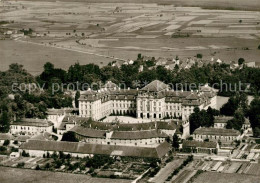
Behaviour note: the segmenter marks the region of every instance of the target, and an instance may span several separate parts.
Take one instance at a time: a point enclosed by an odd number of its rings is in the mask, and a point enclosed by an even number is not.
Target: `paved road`
[[[184,159],[175,159],[177,160],[173,160],[173,161],[168,163],[165,167],[160,170],[156,176],[152,179],[151,178],[151,182],[160,183],[164,183],[165,181],[172,172],[182,164],[183,160]]]
[[[194,169],[193,171],[189,170],[184,170],[180,172],[177,176],[172,182],[173,183],[184,183],[188,182],[190,178],[194,175],[195,175],[196,171]]]

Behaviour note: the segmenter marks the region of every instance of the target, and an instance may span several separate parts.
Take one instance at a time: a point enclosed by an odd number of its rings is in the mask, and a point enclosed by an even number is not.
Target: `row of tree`
[[[258,96],[255,96],[255,97],[249,106],[247,96],[243,93],[238,93],[234,96],[230,97],[227,103],[223,105],[220,109],[220,111],[213,109],[210,108],[210,107],[206,110],[199,110],[199,108],[194,108],[194,112],[191,114],[189,118],[190,122],[190,130],[192,134],[197,128],[202,127],[212,127],[214,124],[214,116],[223,115],[230,116],[234,117],[231,120],[227,121],[227,125],[226,128],[229,129],[234,129],[238,130],[242,132],[242,127],[245,122],[245,118],[249,118],[254,134],[255,137],[260,137],[260,100]]]
[[[187,89],[198,89],[199,84],[208,83],[216,88],[220,90],[220,95],[227,96],[233,96],[236,91],[245,90],[249,87],[247,92],[251,94],[258,94],[260,90],[260,68],[250,68],[245,66],[232,70],[229,64],[204,64],[203,66],[199,67],[197,63],[189,69],[180,69],[177,67],[171,71],[162,66],[155,66],[155,59],[144,61],[142,56],[139,55],[132,65],[123,65],[120,67],[115,66],[111,63],[101,68],[94,64],[81,65],[77,63],[71,66],[67,71],[65,70],[54,68],[54,64],[48,63],[44,64],[44,72],[36,79],[40,83],[45,83],[45,88],[50,87],[53,82],[58,83],[74,83],[79,82],[79,84],[86,83],[90,84],[94,82],[100,82],[104,83],[109,80],[113,81],[115,83],[124,83],[126,87],[136,88],[148,83],[156,79],[163,81],[166,83],[170,83],[176,88],[182,84],[183,86],[187,85]],[[192,88],[188,87],[191,83],[196,84],[197,87]],[[144,70],[139,73],[139,69],[142,64]],[[250,86],[247,84],[250,83]]]

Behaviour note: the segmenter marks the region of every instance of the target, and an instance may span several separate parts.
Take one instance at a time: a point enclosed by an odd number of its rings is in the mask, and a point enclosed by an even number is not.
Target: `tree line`
[[[234,129],[240,131],[242,134],[243,130],[242,127],[245,122],[245,118],[249,118],[250,123],[253,130],[253,133],[255,137],[260,137],[260,99],[257,95],[250,104],[248,104],[247,95],[244,93],[238,93],[233,96],[229,98],[228,102],[221,107],[219,111],[214,109],[211,109],[210,107],[206,110],[200,110],[198,107],[194,108],[194,112],[191,114],[189,118],[190,122],[190,132],[193,133],[197,128],[202,127],[211,127],[215,124],[214,123],[215,116],[223,115],[228,116],[232,116],[233,118],[227,122],[226,128],[229,129]]]

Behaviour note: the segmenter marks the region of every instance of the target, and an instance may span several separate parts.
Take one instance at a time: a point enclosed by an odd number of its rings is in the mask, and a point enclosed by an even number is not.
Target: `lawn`
[[[87,175],[72,174],[66,173],[57,172],[41,171],[31,170],[27,169],[23,169],[4,167],[0,167],[0,182],[3,183],[15,183],[19,182],[28,183],[26,182],[35,183],[73,183],[71,182],[84,183],[88,182],[95,183],[101,183],[99,182],[106,183],[125,183],[132,182],[129,180],[113,179],[93,178],[91,176]]]
[[[247,183],[260,183],[260,178],[259,176],[255,176],[243,174],[233,174],[209,172],[205,172],[201,174],[194,180],[194,182],[192,183],[236,183],[240,182]]]

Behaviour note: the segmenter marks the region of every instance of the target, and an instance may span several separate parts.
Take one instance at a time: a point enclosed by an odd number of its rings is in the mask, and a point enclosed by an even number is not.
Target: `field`
[[[260,177],[258,176],[254,176],[242,174],[232,174],[209,172],[204,172],[195,179],[194,183],[213,183],[211,182],[218,183],[236,183],[240,182],[247,183],[260,183]]]
[[[220,0],[216,1],[212,0],[172,0],[175,5],[184,6],[197,6],[206,8],[217,9],[233,9],[252,10],[259,10],[260,8],[260,2],[257,0],[246,0],[248,1],[240,0]]]
[[[91,176],[87,175],[82,175],[63,173],[58,172],[40,171],[31,170],[27,169],[23,169],[4,167],[0,167],[0,182],[3,183],[16,183],[19,179],[19,182],[42,183],[54,183],[52,182],[59,183],[69,183],[74,182],[81,183],[85,182],[94,183],[100,183],[98,182],[107,183],[123,183],[132,182],[128,180],[109,179],[93,178]]]
[[[174,5],[164,5],[152,3],[145,0],[138,4],[122,2],[125,3],[104,3],[105,1],[99,0],[98,3],[88,3],[92,1],[10,1],[0,2],[0,15],[1,19],[10,23],[1,25],[0,30],[11,30],[15,31],[23,29],[33,29],[33,36],[29,37],[24,37],[14,34],[11,40],[0,40],[0,54],[4,55],[1,59],[2,64],[0,70],[5,70],[10,63],[16,62],[24,64],[29,71],[33,73],[38,73],[42,71],[42,65],[49,60],[57,66],[67,69],[69,65],[78,62],[82,64],[91,63],[95,63],[102,66],[112,60],[119,60],[136,59],[138,52],[148,56],[163,57],[174,57],[177,55],[182,59],[195,56],[198,53],[203,53],[203,59],[219,58],[224,61],[237,61],[239,57],[244,57],[246,61],[254,61],[259,62],[260,52],[257,48],[259,44],[260,30],[260,13],[252,11],[210,10],[197,7],[177,7],[178,3]],[[206,0],[195,1],[187,0],[182,2],[184,6],[186,2],[193,6],[199,5]],[[250,3],[256,5],[256,0],[251,0]]]
[[[240,0],[220,0],[216,1],[210,0],[159,0],[161,1],[155,0],[142,0],[141,2],[144,3],[154,3],[166,5],[173,4],[176,6],[195,6],[207,8],[222,9],[231,9],[254,10],[259,10],[259,4],[260,2],[257,0],[246,0],[248,1]],[[73,0],[73,2],[79,2],[98,3],[140,3],[140,1],[141,0]],[[65,2],[68,1],[72,1],[70,0],[61,0]],[[49,1],[56,1],[54,0],[46,0]],[[40,1],[42,0],[37,0]]]
[[[9,65],[12,63],[18,63],[23,64],[25,68],[31,73],[35,75],[40,73],[42,71],[44,63],[48,61],[53,63],[57,67],[63,68],[67,68],[74,63],[78,62],[82,64],[95,63],[100,65],[104,64],[104,65],[113,60],[111,59],[97,56],[78,52],[59,49],[54,49],[47,47],[31,44],[26,44],[9,40],[2,40],[0,43],[0,51],[1,59],[0,70],[7,70]]]

